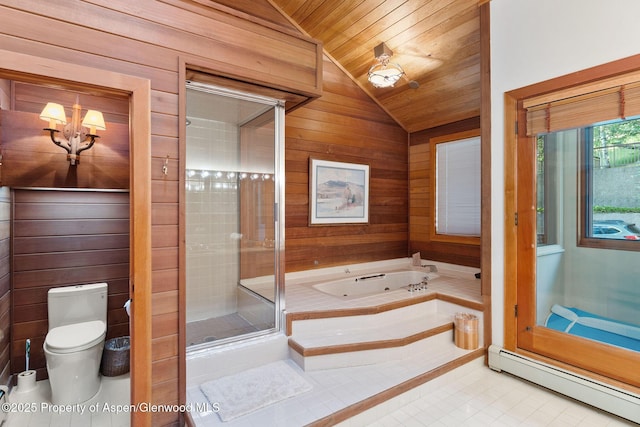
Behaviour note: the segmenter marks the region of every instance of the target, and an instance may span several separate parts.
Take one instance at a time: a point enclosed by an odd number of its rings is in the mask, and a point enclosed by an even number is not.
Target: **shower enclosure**
[[[283,271],[281,267],[281,242],[283,238],[283,195],[284,155],[283,131],[284,112],[282,101],[189,81],[186,88],[186,147],[184,169],[184,263],[186,290],[186,342],[188,349],[196,349],[276,331],[280,328],[279,314],[283,308],[280,286]]]

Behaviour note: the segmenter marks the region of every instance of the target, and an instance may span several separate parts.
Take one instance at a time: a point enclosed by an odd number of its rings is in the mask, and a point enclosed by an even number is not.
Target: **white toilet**
[[[107,317],[107,297],[108,287],[106,283],[91,284],[53,288],[48,291],[48,317],[49,329],[45,339],[44,348],[53,404],[72,404],[84,402],[92,398],[99,390],[101,377],[99,371],[106,333]]]

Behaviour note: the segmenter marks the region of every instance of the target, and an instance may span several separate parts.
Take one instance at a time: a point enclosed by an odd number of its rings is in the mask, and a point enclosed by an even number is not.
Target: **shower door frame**
[[[273,152],[274,162],[273,166],[274,184],[274,227],[273,262],[274,288],[273,315],[274,327],[253,332],[243,333],[215,341],[197,344],[188,350],[188,354],[196,354],[217,346],[280,332],[282,327],[280,315],[284,309],[284,290],[283,286],[284,268],[284,251],[280,249],[284,241],[284,102],[273,98],[208,83],[187,81],[186,86],[192,90],[198,90],[212,95],[232,98],[263,105],[269,108],[258,116],[272,112],[274,129]],[[186,245],[186,202],[182,202],[186,197],[185,185],[181,182],[180,187],[181,197],[180,212],[181,224],[180,229],[183,237],[180,241],[181,245],[180,254],[182,260],[184,256],[184,263],[181,267],[181,282],[184,283],[185,293],[187,284]],[[185,180],[187,139],[185,130],[184,143],[180,146],[181,159],[185,159],[181,163],[180,174],[181,180]],[[243,250],[241,245],[238,253],[240,257],[238,266],[239,270],[238,284],[242,278],[241,259]],[[238,208],[239,227],[242,223],[242,208],[239,203]],[[238,149],[243,150],[242,132],[238,132],[239,139]],[[185,302],[184,311],[186,316],[187,307]],[[184,122],[186,129],[187,116]],[[242,129],[243,123],[238,128]]]
[[[224,344],[233,345],[234,342],[241,342],[245,339],[281,333],[284,322],[282,318],[285,306],[284,289],[284,241],[285,225],[284,199],[285,195],[284,182],[285,171],[284,112],[285,100],[288,106],[303,103],[307,98],[278,90],[236,81],[203,72],[201,67],[191,68],[185,63],[183,81],[220,88],[224,91],[250,95],[255,98],[270,99],[281,124],[275,128],[274,153],[275,200],[274,212],[275,226],[274,259],[274,283],[275,287],[274,310],[274,328],[247,335],[240,335],[241,339],[225,341]],[[180,89],[179,107],[180,111],[180,130],[180,169],[179,186],[180,196],[179,200],[180,220],[179,230],[180,236],[179,261],[180,265],[179,318],[179,340],[181,380],[180,390],[181,400],[186,399],[186,358],[187,354],[186,331],[186,287],[185,206],[186,136],[186,83]],[[192,354],[207,352],[211,347],[207,346],[188,352]]]

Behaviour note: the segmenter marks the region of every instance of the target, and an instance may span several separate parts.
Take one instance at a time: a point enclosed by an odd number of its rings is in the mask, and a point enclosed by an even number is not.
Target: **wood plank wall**
[[[0,187],[0,385],[8,385],[11,373],[10,370],[10,304],[11,300],[10,281],[10,230],[11,208],[10,192],[8,187]]]
[[[128,282],[129,272],[129,192],[34,190],[13,190],[12,243],[13,247],[12,270],[13,281],[12,298],[11,370],[14,374],[25,370],[25,339],[31,338],[31,357],[30,368],[36,370],[38,379],[48,378],[42,346],[48,329],[47,292],[50,288],[87,283],[108,282],[108,301],[107,338],[129,335],[129,320],[123,307],[129,296]]]
[[[178,327],[178,238],[178,181],[179,89],[184,83],[180,78],[182,60],[196,59],[200,63],[208,63],[215,74],[282,90],[308,97],[318,96],[321,91],[321,76],[318,72],[321,60],[321,46],[315,41],[302,36],[284,19],[278,20],[277,15],[270,13],[265,24],[251,17],[249,13],[234,13],[228,6],[243,6],[243,10],[253,13],[262,10],[254,1],[242,0],[222,6],[210,1],[156,0],[73,0],[52,3],[35,0],[0,0],[0,46],[6,50],[119,72],[149,79],[151,84],[152,172],[151,188],[152,196],[152,309],[152,399],[154,404],[178,404],[181,397],[179,374]],[[180,414],[164,412],[152,414],[152,426],[180,425]],[[167,176],[162,173],[162,167],[169,157]],[[2,58],[0,58],[0,78],[2,78]]]
[[[430,147],[429,142],[431,138],[468,130],[479,129],[480,125],[480,117],[475,117],[469,119],[412,133],[410,135],[409,164],[409,221],[410,225],[409,238],[409,247],[410,253],[420,252],[423,259],[445,262],[476,267],[480,267],[480,246],[431,241],[429,235],[429,226],[433,221],[430,202],[430,179],[432,171],[430,171]]]
[[[286,155],[285,223],[286,231],[285,263],[287,272],[401,257],[407,257],[408,213],[408,134],[398,125],[329,59],[325,58],[323,67],[324,73],[323,96],[288,114],[285,121]],[[309,226],[309,158],[364,164],[370,165],[369,225]]]

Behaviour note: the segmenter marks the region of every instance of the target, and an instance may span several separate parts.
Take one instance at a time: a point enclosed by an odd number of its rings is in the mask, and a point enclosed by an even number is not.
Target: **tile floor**
[[[484,426],[507,427],[515,426],[600,427],[613,427],[636,426],[635,424],[504,373],[497,373],[484,366],[483,359],[479,358],[472,362],[341,423],[338,427],[375,427],[424,426],[441,427]],[[331,372],[321,371],[311,376],[317,389],[297,403],[285,402],[227,423],[221,423],[214,413],[207,420],[198,419],[198,426],[257,427],[304,426],[311,421],[302,414],[307,410],[323,417],[338,405],[331,395],[342,386],[340,380],[349,385],[339,394],[346,399],[353,393],[357,399],[370,386],[365,379],[350,375],[342,369]],[[102,410],[91,414],[88,410],[83,414],[74,413],[58,414],[44,412],[12,414],[2,427],[126,427],[130,426],[128,414],[106,413]],[[115,404],[126,404],[122,399],[129,396],[129,375],[105,379],[100,393],[89,403],[108,402]],[[17,399],[14,394],[11,401],[46,402],[49,391],[47,381],[42,381],[39,385],[36,399]],[[378,381],[382,378],[393,376],[392,372],[380,372],[377,376],[370,372],[371,377]]]
[[[130,414],[120,409],[129,405],[130,387],[130,377],[128,373],[120,376],[102,378],[101,387],[96,396],[85,403],[84,412],[80,411],[83,407],[77,406],[69,409],[49,404],[51,394],[48,380],[38,381],[35,389],[24,393],[19,393],[15,387],[9,395],[9,402],[17,409],[31,408],[35,411],[22,410],[9,413],[3,427],[130,427]],[[21,406],[20,403],[28,403],[28,407]]]
[[[231,421],[222,422],[217,414],[212,411],[191,412],[197,427],[225,427],[304,426],[401,383],[438,367],[457,357],[463,356],[471,351],[456,348],[452,342],[450,346],[443,346],[436,351],[431,352],[427,358],[420,354],[408,358],[370,365],[357,366],[346,368],[325,369],[305,372],[292,360],[288,360],[289,364],[309,382],[314,388],[308,392],[269,406]],[[187,387],[187,401],[195,407],[207,408],[207,399],[201,391],[199,385]]]
[[[505,373],[498,373],[485,366],[481,358],[419,387],[341,423],[340,427],[366,426],[370,427],[399,426],[461,427],[468,426],[479,426],[505,427],[520,426],[591,427],[638,426],[636,424]]]
[[[487,426],[504,427],[519,426],[596,427],[635,426],[635,424],[504,373],[495,372],[485,366],[482,357],[341,423],[340,427],[370,427],[427,426],[438,427]],[[198,427],[224,426],[231,427],[293,427],[304,426],[342,407],[347,403],[363,399],[375,387],[373,383],[389,383],[403,370],[398,366],[378,366],[377,370],[362,368],[338,369],[304,373],[305,377],[314,384],[314,390],[228,422],[221,422],[215,413],[193,414]],[[188,392],[190,402],[199,391],[191,388]]]

